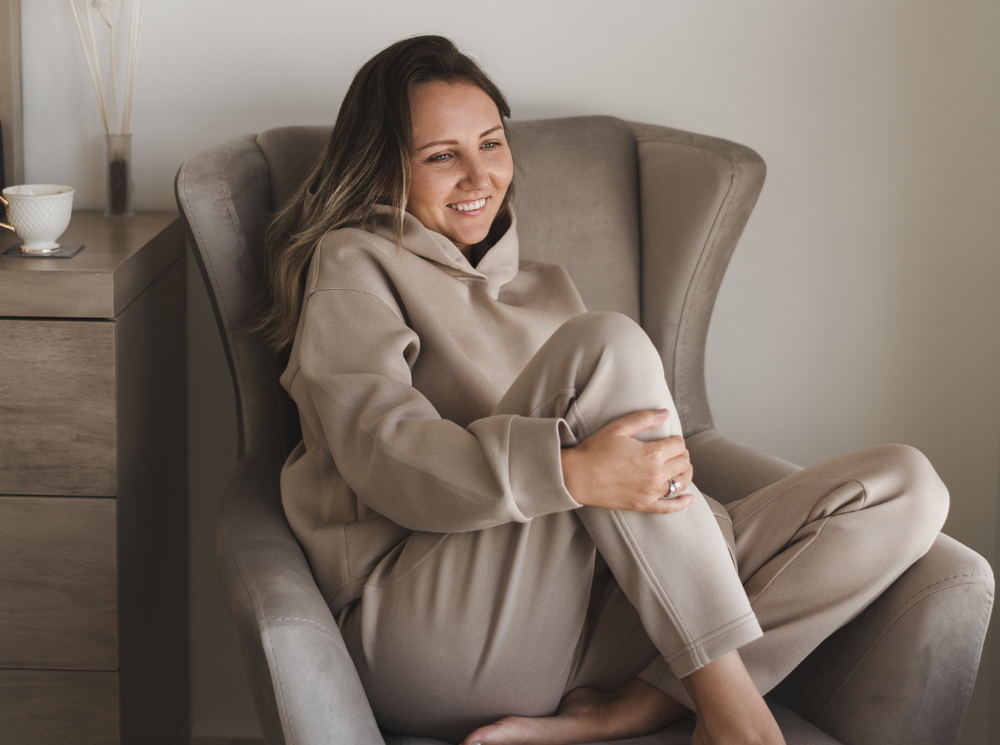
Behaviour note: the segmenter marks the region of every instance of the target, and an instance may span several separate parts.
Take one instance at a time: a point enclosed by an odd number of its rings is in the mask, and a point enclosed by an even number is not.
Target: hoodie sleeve
[[[458,532],[482,529],[580,506],[565,488],[561,468],[559,427],[568,427],[564,419],[497,415],[475,420],[466,428],[442,418],[428,399],[412,386],[410,370],[419,352],[420,338],[385,301],[373,294],[356,289],[318,289],[305,301],[299,339],[299,367],[288,387],[314,434],[325,442],[343,479],[363,503],[406,529],[435,532]]]

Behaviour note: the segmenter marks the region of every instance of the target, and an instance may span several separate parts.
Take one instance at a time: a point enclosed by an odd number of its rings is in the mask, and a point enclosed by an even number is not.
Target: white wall
[[[1000,70],[1000,4],[993,0],[855,0],[835,3],[810,0],[634,0],[627,2],[515,0],[499,3],[216,0],[150,1],[147,12],[133,120],[137,207],[173,208],[172,177],[187,154],[231,136],[283,124],[332,122],[347,83],[361,61],[396,38],[426,31],[450,35],[482,59],[512,102],[515,118],[603,113],[721,136],[754,147],[768,163],[769,178],[722,287],[709,340],[708,379],[717,424],[731,436],[805,465],[880,441],[908,442],[925,450],[951,488],[952,510],[946,530],[991,560],[995,559],[1000,442]],[[191,280],[193,724],[198,735],[249,735],[257,731],[212,567],[211,520],[234,453],[228,375],[202,288]],[[103,146],[99,119],[68,8],[63,0],[23,0],[23,35],[27,179],[75,184],[79,207],[101,207]],[[986,743],[989,700],[1000,710],[1000,690],[990,695],[991,658],[986,657],[962,743]]]

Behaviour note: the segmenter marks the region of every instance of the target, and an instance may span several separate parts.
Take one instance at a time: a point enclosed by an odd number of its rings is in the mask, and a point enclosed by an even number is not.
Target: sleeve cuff
[[[566,419],[516,416],[511,421],[509,439],[509,476],[513,497],[520,511],[529,519],[546,514],[578,508],[582,505],[574,500],[566,488],[563,479],[561,459],[561,446],[563,438],[568,434],[568,440],[573,441]]]

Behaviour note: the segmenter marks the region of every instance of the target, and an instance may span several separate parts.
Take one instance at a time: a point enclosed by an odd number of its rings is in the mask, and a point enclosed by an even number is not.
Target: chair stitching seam
[[[938,593],[954,587],[958,587],[979,584],[975,581],[961,582],[940,587],[938,586],[956,579],[971,577],[982,579],[988,579],[985,575],[973,574],[962,574],[943,579],[917,592],[895,610],[888,621],[880,630],[864,655],[849,673],[841,685],[836,690],[824,706],[817,714],[817,718],[822,716],[846,687],[871,655],[882,640],[901,618],[926,599]],[[906,605],[923,592],[927,593],[907,608]],[[931,588],[937,588],[928,593]],[[898,612],[905,607],[904,611]]]
[[[288,713],[283,690],[283,684],[281,679],[280,664],[277,656],[274,652],[273,643],[272,645],[269,630],[266,634],[267,642],[271,657],[274,662],[275,675],[277,679],[280,696],[281,705],[291,741],[294,743],[296,739],[293,726],[292,720]]]
[[[277,626],[268,626],[269,630],[282,629],[300,629],[309,632],[316,633],[337,643],[338,639],[331,633],[329,633],[308,627],[289,625],[279,625]],[[291,619],[294,620],[308,620],[306,619]]]
[[[332,631],[322,624],[311,619],[300,617],[281,617],[268,622],[268,624],[286,621],[299,621],[309,623],[319,627],[332,634]]]
[[[954,575],[940,580],[914,593],[905,601],[898,605],[891,615],[893,616],[905,607],[918,596],[930,590],[953,580],[969,578],[990,579],[987,575],[972,573],[965,573],[967,574]],[[974,584],[973,581],[968,583],[960,583],[952,586],[959,586],[965,584]],[[942,587],[934,591],[936,592],[941,589],[947,589],[947,587]]]

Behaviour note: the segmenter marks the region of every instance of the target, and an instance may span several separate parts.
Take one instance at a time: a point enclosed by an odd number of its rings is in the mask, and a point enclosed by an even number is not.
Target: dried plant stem
[[[130,42],[129,63],[129,69],[127,85],[127,99],[126,104],[124,130],[127,134],[130,130],[132,99],[142,27],[144,12],[145,0],[134,0],[132,20],[132,32]]]
[[[96,41],[93,27],[92,16],[88,5],[87,8],[87,16],[92,54],[101,94],[100,97],[100,103],[102,110],[102,114],[105,124],[106,133],[110,134],[109,120],[106,109],[106,102],[104,94],[104,84],[99,65]]]
[[[130,23],[128,49],[128,65],[126,71],[126,82],[125,115],[123,126],[126,133],[129,129],[130,123],[130,115],[132,91],[134,83],[134,65],[136,49],[136,29],[139,11],[139,0],[134,0],[135,3]]]
[[[115,119],[115,128],[118,133],[122,133],[119,117],[118,92],[114,37],[114,33],[115,25],[109,24],[109,40],[113,96],[113,100]]]
[[[106,134],[130,134],[131,111],[145,0],[131,0],[132,12],[130,23],[128,45],[128,57],[125,63],[124,90],[119,95],[118,65],[115,47],[115,30],[124,15],[126,0],[122,0],[117,18],[112,17],[111,3],[107,0],[98,0],[92,4],[109,30],[109,52],[110,60],[114,131],[112,131],[112,118],[107,110],[107,101],[98,53],[90,0],[82,0],[82,7],[78,7],[79,0],[68,0],[71,7],[104,125]],[[81,10],[86,16],[86,30],[81,15]]]
[[[75,0],[68,0],[72,10],[84,53],[92,83],[101,111],[106,133],[111,133],[103,100],[103,91],[98,82],[95,72],[94,65],[88,52],[82,24],[79,15]]]

